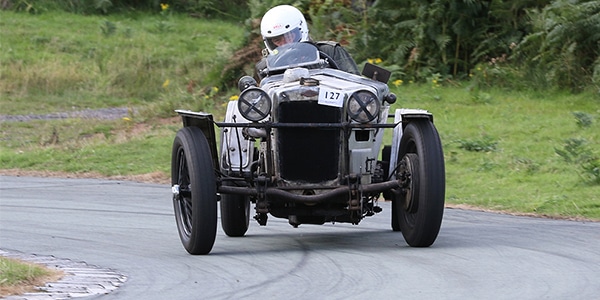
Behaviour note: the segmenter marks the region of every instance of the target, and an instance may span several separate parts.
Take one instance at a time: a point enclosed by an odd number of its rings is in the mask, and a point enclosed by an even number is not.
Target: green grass
[[[485,102],[477,101],[477,93],[462,87],[433,88],[426,86],[403,86],[397,89],[399,106],[429,109],[435,115],[435,123],[440,133],[445,153],[447,184],[447,201],[456,204],[465,204],[499,210],[543,214],[566,217],[583,217],[600,219],[600,185],[597,177],[590,179],[580,164],[567,163],[554,149],[563,149],[567,138],[584,138],[588,143],[587,147],[596,157],[600,157],[600,109],[600,97],[591,93],[573,95],[565,93],[514,92],[498,90],[488,91]],[[572,114],[577,111],[595,116],[595,121],[588,127],[583,128],[577,125],[577,120]],[[464,144],[479,145],[482,151],[475,151]]]
[[[8,139],[14,135],[21,137],[26,136],[32,138],[27,141],[28,146],[2,146],[0,156],[3,167],[8,169],[15,168],[30,170],[61,171],[75,173],[93,172],[108,176],[113,176],[159,172],[168,173],[170,169],[170,150],[172,138],[177,130],[173,127],[151,127],[142,132],[135,133],[116,123],[110,132],[106,132],[106,127],[118,122],[107,122],[103,125],[97,125],[88,127],[81,121],[52,121],[46,122],[36,121],[40,126],[25,129],[20,123],[2,123],[2,132],[8,134],[3,138]],[[46,143],[53,136],[58,136],[58,142]]]
[[[14,259],[0,257],[0,282],[4,285],[13,285],[22,282],[30,281],[37,277],[48,275],[48,272],[44,269],[36,265],[22,263]]]
[[[205,76],[211,70],[224,64],[233,51],[241,44],[244,33],[237,24],[213,20],[192,19],[184,16],[139,14],[113,15],[107,17],[74,15],[60,12],[50,12],[38,15],[0,11],[0,92],[2,96],[0,102],[3,112],[12,114],[41,113],[79,109],[117,106],[140,105],[155,101],[159,98],[177,98],[179,92],[188,88],[198,88],[211,82]],[[107,25],[114,29],[107,32]],[[195,97],[203,91],[196,91]]]
[[[43,280],[49,279],[51,275],[53,279],[59,278],[58,277],[59,272],[54,271],[38,265],[23,262],[15,259],[0,257],[0,297],[11,295],[19,294],[32,288],[36,285],[43,285]]]
[[[53,12],[37,15],[0,12],[0,104],[3,114],[40,114],[78,109],[123,106],[136,110],[127,119],[110,121],[68,120],[0,123],[0,163],[3,169],[35,170],[99,174],[103,176],[114,176],[158,173],[169,180],[171,142],[181,123],[172,113],[175,108],[210,111],[220,120],[231,91],[216,90],[207,76],[224,65],[234,49],[242,43],[243,35],[238,24],[173,15],[166,19],[158,15],[112,15],[108,20],[95,16],[79,16]],[[513,212],[542,214],[551,216],[600,219],[600,178],[589,167],[600,155],[600,96],[595,92],[572,94],[564,92],[546,92],[469,89],[465,83],[445,86],[405,84],[393,88],[399,99],[393,107],[420,108],[432,111],[444,147],[447,183],[447,202]],[[585,142],[570,162],[557,153],[570,150],[569,138]],[[109,24],[115,25],[115,32],[103,34]],[[391,130],[386,137],[391,140]]]

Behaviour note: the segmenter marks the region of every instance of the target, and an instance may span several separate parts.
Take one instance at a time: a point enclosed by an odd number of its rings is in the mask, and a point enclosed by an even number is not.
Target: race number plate
[[[331,89],[323,86],[319,88],[318,104],[337,107],[341,107],[343,106],[344,94],[339,91],[340,90]]]

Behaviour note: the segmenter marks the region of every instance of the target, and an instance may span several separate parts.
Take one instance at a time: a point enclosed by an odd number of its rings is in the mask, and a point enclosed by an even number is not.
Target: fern
[[[534,20],[533,25],[534,32],[524,39],[524,45],[520,54],[529,58],[530,66],[550,75],[547,79],[549,84],[577,91],[592,83],[592,75],[596,67],[595,63],[600,55],[598,48],[600,41],[600,1],[575,1],[557,0],[540,11],[533,11]]]

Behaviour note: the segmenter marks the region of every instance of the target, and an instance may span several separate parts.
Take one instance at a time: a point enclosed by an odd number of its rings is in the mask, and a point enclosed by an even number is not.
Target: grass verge
[[[35,287],[42,286],[46,282],[59,280],[63,276],[62,272],[44,267],[39,265],[26,262],[10,258],[0,257],[0,297],[4,297],[12,295],[18,295],[23,293],[36,291]]]
[[[600,132],[599,111],[600,97],[590,92],[576,95],[565,93],[519,92],[501,90],[475,91],[465,87],[432,87],[426,85],[398,87],[399,106],[424,108],[432,112],[444,146],[447,176],[447,202],[510,212],[530,213],[558,217],[566,217],[600,219],[600,176],[598,172]],[[586,114],[592,122],[582,127],[578,113]],[[560,155],[561,151],[572,152],[574,157],[570,160]],[[572,140],[583,141],[578,147],[569,146]]]
[[[414,85],[397,88],[398,101],[393,108],[403,107],[428,109],[434,114],[445,152],[447,185],[447,202],[456,205],[466,205],[516,213],[517,212],[564,218],[600,219],[600,186],[597,174],[585,169],[585,156],[599,158],[600,123],[596,121],[585,127],[580,126],[574,112],[584,112],[597,120],[599,112],[591,94],[558,94],[544,95],[536,93],[489,91],[489,102],[481,103],[473,100],[473,94],[466,87],[448,87],[432,89],[428,86]],[[167,184],[170,170],[170,155],[172,139],[181,125],[178,117],[132,124],[124,120],[91,122],[82,120],[48,121],[36,123],[1,123],[2,138],[0,160],[4,169],[37,170],[85,175],[91,173],[109,177],[140,176],[151,174],[151,178]],[[568,160],[559,155],[560,151],[570,151],[580,156]],[[586,141],[576,147],[569,144],[574,140]]]

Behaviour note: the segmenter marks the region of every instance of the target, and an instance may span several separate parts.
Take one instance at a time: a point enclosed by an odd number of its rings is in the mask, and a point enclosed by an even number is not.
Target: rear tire
[[[392,230],[396,232],[401,231],[401,229],[398,214],[398,209],[395,207],[399,204],[396,203],[399,201],[392,200],[391,207],[391,216],[392,214],[391,220],[391,224]]]
[[[222,227],[227,236],[234,237],[241,237],[245,235],[249,226],[250,210],[250,202],[247,196],[228,194],[221,194],[220,206],[221,220]]]
[[[173,192],[173,202],[176,221],[179,234],[182,243],[187,252],[194,255],[201,254],[209,254],[215,242],[217,225],[217,200],[215,171],[208,141],[202,131],[196,127],[184,127],[178,131],[173,143],[172,154],[172,167],[171,172]]]
[[[445,170],[443,152],[438,133],[431,121],[422,119],[410,121],[404,130],[399,146],[398,161],[399,165],[396,169],[396,178],[406,177],[405,185],[401,191],[396,191],[393,206],[394,212],[399,228],[408,244],[413,247],[427,247],[433,244],[437,237],[440,229],[443,216],[445,196]],[[391,222],[395,231],[394,221]]]

